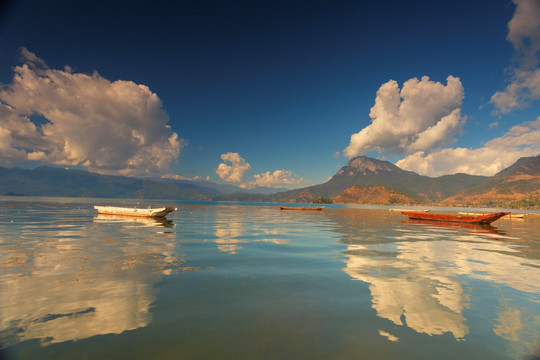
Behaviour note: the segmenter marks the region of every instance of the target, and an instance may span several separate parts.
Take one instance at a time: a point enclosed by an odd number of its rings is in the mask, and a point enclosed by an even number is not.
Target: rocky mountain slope
[[[334,203],[353,204],[392,205],[415,205],[421,202],[417,199],[413,198],[381,185],[373,186],[364,186],[356,185],[347,189],[336,196],[332,199]]]
[[[427,203],[436,202],[453,195],[462,190],[474,187],[488,181],[488,177],[463,174],[447,175],[435,178],[420,175],[410,171],[406,171],[388,162],[367,157],[361,156],[352,159],[327,182],[322,184],[277,194],[273,196],[274,200],[296,202],[310,202],[314,199],[320,197],[332,198],[354,185],[367,186],[381,185],[398,192],[413,199]]]
[[[522,207],[532,207],[540,205],[540,155],[535,157],[520,158],[517,162],[493,176],[486,182],[479,186],[463,190],[443,200],[442,203],[449,205],[456,206],[460,205],[467,206],[476,206],[480,205],[495,206]]]

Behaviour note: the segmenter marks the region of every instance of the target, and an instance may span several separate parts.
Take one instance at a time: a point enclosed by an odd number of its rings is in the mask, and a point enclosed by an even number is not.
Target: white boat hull
[[[134,217],[140,217],[161,218],[172,212],[178,209],[171,207],[151,208],[146,209],[142,208],[128,208],[124,207],[102,206],[93,206],[98,212],[98,214],[109,215],[125,216]]]

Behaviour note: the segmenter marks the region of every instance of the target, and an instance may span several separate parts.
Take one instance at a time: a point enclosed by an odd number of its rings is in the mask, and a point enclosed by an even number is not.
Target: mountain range
[[[468,189],[484,183],[488,178],[484,176],[476,176],[464,174],[447,175],[435,178],[420,175],[414,172],[403,170],[389,162],[366,157],[360,156],[352,159],[326,183],[309,187],[276,194],[280,201],[310,202],[317,197],[333,198],[352,186],[376,186],[381,185],[417,200],[428,203],[444,199],[464,189]]]
[[[273,200],[296,202],[311,202],[320,198],[333,202],[361,204],[401,204],[405,205],[426,204],[454,206],[485,206],[508,207],[540,207],[540,156],[521,158],[511,166],[492,176],[477,176],[460,173],[452,175],[446,175],[434,178],[420,175],[414,172],[404,170],[388,162],[362,156],[353,158],[326,183],[272,195]],[[377,187],[377,199],[373,198],[373,187]]]
[[[122,198],[173,199],[196,200],[214,200],[231,193],[248,194],[255,193],[263,196],[286,190],[287,189],[266,188],[244,189],[228,184],[219,184],[208,181],[177,180],[171,179],[147,179],[119,176],[103,175],[80,170],[68,169],[44,166],[33,169],[10,168],[0,167],[0,194],[9,195],[42,196],[87,197]]]
[[[33,169],[10,168],[0,167],[0,194],[11,195],[132,198],[194,200],[266,201],[275,202],[326,202],[364,204],[395,204],[412,205],[425,204],[455,206],[519,207],[530,208],[540,207],[540,156],[522,158],[512,165],[493,176],[478,176],[459,173],[432,178],[401,169],[389,162],[361,156],[352,159],[325,183],[293,190],[268,188],[244,189],[231,185],[202,181],[163,179],[143,179],[119,176],[102,175],[80,170],[66,169],[44,166]]]

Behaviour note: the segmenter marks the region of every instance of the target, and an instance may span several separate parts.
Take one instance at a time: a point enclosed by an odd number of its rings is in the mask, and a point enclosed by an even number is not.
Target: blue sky
[[[540,1],[391,1],[366,3],[358,1],[191,1],[103,1],[12,1],[0,8],[0,106],[0,166],[34,166],[41,164],[77,167],[108,174],[202,178],[249,187],[258,186],[297,187],[324,182],[353,156],[366,155],[388,160],[399,166],[431,176],[460,172],[490,175],[511,164],[520,157],[540,154],[540,72],[537,67],[540,38]]]

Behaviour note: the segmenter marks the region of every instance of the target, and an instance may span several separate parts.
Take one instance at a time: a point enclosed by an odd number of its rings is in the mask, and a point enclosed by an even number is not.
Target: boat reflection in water
[[[122,223],[131,224],[135,226],[148,226],[172,228],[176,225],[172,221],[163,217],[132,217],[117,215],[111,215],[99,214],[94,217],[94,222],[108,223]]]
[[[496,234],[505,235],[505,231],[501,230],[490,224],[465,223],[453,222],[447,222],[439,221],[435,222],[427,220],[407,219],[409,220],[402,221],[402,224],[413,226],[422,226],[448,228],[461,228],[471,230],[476,232],[485,233],[489,233]]]

